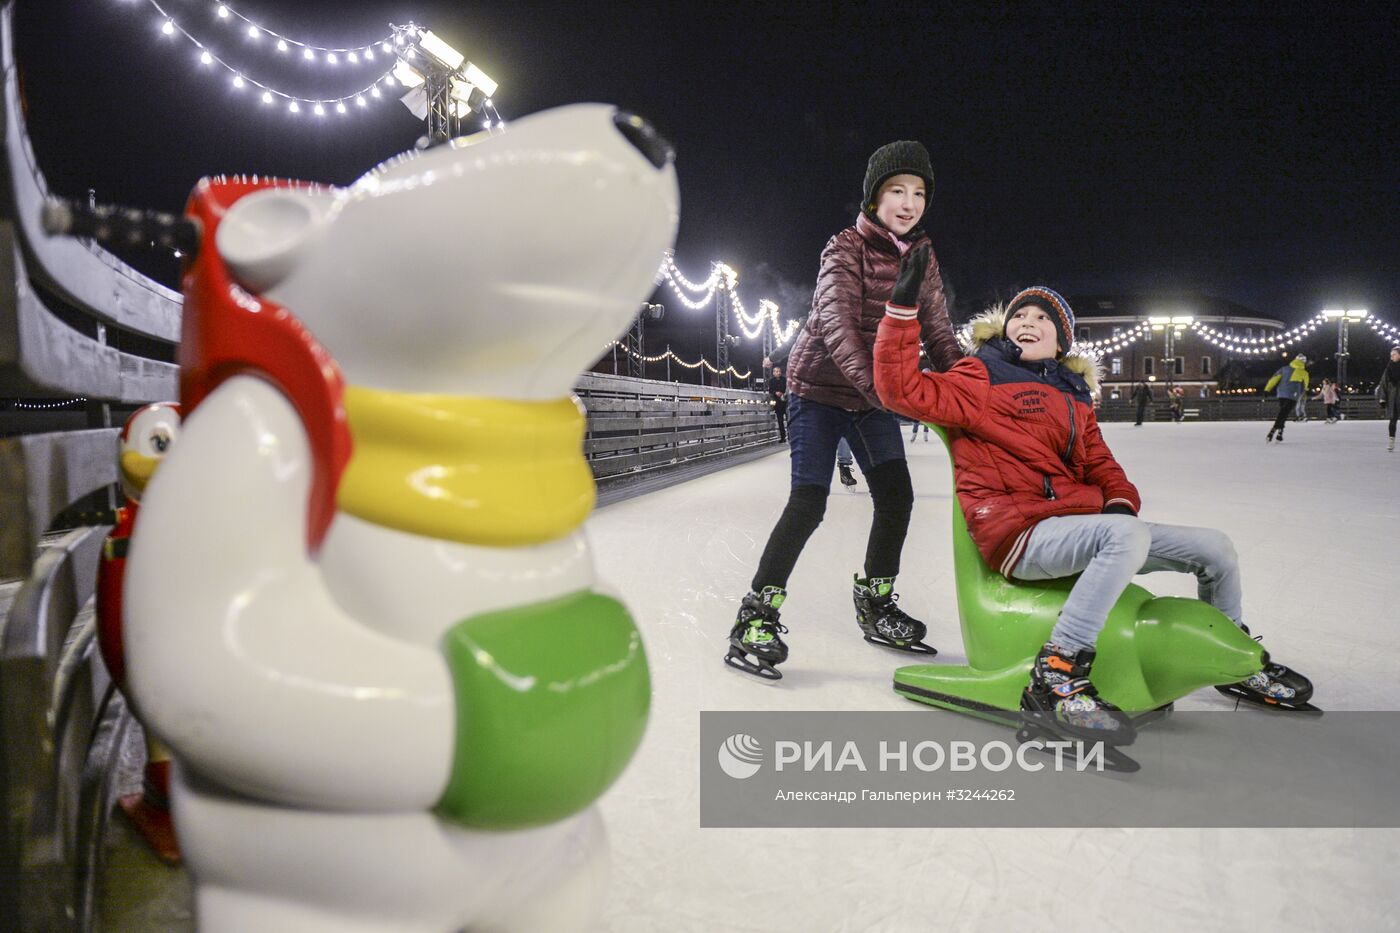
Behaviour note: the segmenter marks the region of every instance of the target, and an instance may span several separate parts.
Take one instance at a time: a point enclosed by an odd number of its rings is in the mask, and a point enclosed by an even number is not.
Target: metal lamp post
[[[1348,343],[1348,323],[1353,322],[1359,322],[1366,319],[1369,311],[1362,309],[1327,309],[1322,312],[1326,319],[1338,321],[1337,365],[1338,383],[1339,391],[1345,393],[1347,389],[1347,364],[1349,356]]]
[[[1177,315],[1173,316],[1155,316],[1147,318],[1153,332],[1161,331],[1164,337],[1164,348],[1163,365],[1165,373],[1165,379],[1169,395],[1174,382],[1175,370],[1175,341],[1183,336],[1185,328],[1193,322],[1194,318],[1190,315]]]

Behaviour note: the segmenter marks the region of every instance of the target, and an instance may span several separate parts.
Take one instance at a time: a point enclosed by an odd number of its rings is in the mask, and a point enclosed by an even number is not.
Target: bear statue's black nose
[[[623,136],[645,156],[658,170],[674,159],[674,149],[666,139],[659,135],[650,123],[637,115],[619,111],[614,118],[614,122]]]

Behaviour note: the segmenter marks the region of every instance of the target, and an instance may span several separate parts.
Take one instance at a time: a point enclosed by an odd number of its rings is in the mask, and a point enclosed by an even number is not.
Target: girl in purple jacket
[[[879,148],[869,159],[864,180],[862,210],[855,223],[832,238],[824,250],[811,314],[789,357],[787,374],[788,436],[791,458],[791,491],[786,507],[771,535],[731,631],[726,664],[772,680],[782,676],[774,667],[786,659],[788,650],[780,635],[788,630],[778,621],[789,577],[802,550],[824,516],[838,445],[846,440],[868,482],[874,513],[863,569],[854,574],[853,597],[857,622],[868,642],[901,650],[932,654],[934,650],[923,643],[927,627],[898,608],[894,585],[914,499],[898,420],[881,408],[874,386],[872,348],[888,300],[915,309],[934,366],[943,371],[961,356],[946,311],[941,277],[922,225],[934,181],[928,153],[919,142],[898,141]],[[901,257],[922,243],[921,262],[901,271]]]

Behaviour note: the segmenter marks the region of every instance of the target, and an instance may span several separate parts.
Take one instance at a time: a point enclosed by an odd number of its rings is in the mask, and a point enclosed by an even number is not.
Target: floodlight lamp
[[[1155,327],[1169,323],[1171,319],[1167,316],[1152,316],[1148,318],[1148,323]]]
[[[1178,326],[1190,325],[1194,320],[1193,315],[1179,315],[1171,317],[1171,323]]]
[[[393,75],[405,88],[413,88],[425,84],[425,79],[418,71],[403,61],[398,61],[393,70]]]
[[[1360,320],[1365,319],[1368,315],[1368,310],[1364,309],[1352,309],[1347,311],[1348,318],[1351,320]]]
[[[1322,315],[1328,319],[1333,320],[1344,316],[1348,313],[1342,309],[1326,309],[1322,311]]]
[[[478,111],[482,110],[487,99],[486,94],[479,88],[466,81],[454,78],[451,82],[451,95],[456,101],[460,102],[467,111]]]
[[[455,71],[465,62],[465,56],[436,35],[430,30],[422,30],[419,35],[418,44],[425,52],[450,71]]]
[[[468,63],[464,75],[467,80],[481,89],[489,97],[494,97],[499,85],[474,64]]]

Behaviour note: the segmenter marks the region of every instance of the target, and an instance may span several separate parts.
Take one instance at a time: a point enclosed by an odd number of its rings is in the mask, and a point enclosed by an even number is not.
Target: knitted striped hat
[[[1033,286],[1023,290],[1014,296],[1006,307],[1003,337],[1014,313],[1018,308],[1033,304],[1043,308],[1054,319],[1060,353],[1068,352],[1073,343],[1075,322],[1074,314],[1068,302],[1056,292],[1044,286]]]

